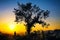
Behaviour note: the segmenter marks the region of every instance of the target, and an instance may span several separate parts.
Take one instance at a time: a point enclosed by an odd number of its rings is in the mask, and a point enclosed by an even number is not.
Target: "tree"
[[[31,3],[22,4],[18,3],[18,9],[14,8],[15,18],[16,18],[15,22],[17,22],[17,23],[21,21],[25,21],[27,24],[26,23],[28,35],[30,32],[30,30],[32,26],[34,26],[35,23],[43,24],[42,25],[43,28],[46,24],[47,27],[49,24],[48,24],[41,19],[45,19],[44,20],[48,17],[49,17],[49,11],[47,10],[45,11],[41,9],[35,5],[31,5],[33,4]]]

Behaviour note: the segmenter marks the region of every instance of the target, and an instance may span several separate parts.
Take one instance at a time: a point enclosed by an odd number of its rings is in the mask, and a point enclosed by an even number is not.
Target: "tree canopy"
[[[31,4],[33,3],[29,3],[23,4],[18,3],[18,9],[14,8],[15,18],[16,18],[15,22],[17,22],[17,23],[21,21],[23,21],[27,23],[27,25],[26,23],[28,33],[30,32],[30,28],[33,26],[34,26],[35,23],[43,24],[42,25],[43,28],[46,24],[48,26],[50,24],[48,24],[44,21],[48,16],[49,18],[49,13],[51,12],[47,10],[43,10],[38,7],[39,6],[33,5]],[[42,20],[43,18],[44,20]]]

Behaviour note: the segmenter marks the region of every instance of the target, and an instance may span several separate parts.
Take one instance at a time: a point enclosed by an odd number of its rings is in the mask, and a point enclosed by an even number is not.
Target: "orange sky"
[[[13,34],[15,30],[17,34],[22,34],[26,33],[27,27],[23,25],[26,23],[22,22],[21,22],[17,24],[13,21],[9,19],[4,22],[1,21],[0,26],[0,31],[3,33]],[[42,25],[41,25],[37,23],[34,25],[36,26],[31,28],[31,33],[32,31],[43,30],[49,30],[60,29],[59,25],[60,26],[59,24],[55,24],[58,22],[52,21],[53,19],[50,20],[48,20],[53,22],[50,22],[47,21],[47,23],[50,23],[50,27],[49,25],[48,28],[44,27],[43,29]],[[11,30],[10,26],[13,25],[14,25],[15,28]],[[11,21],[8,21],[9,20]]]

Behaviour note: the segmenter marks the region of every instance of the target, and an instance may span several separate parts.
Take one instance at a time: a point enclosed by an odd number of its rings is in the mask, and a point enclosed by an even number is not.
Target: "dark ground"
[[[48,31],[36,31],[38,32],[34,31],[34,33],[30,33],[29,35],[21,36],[20,35],[16,35],[15,31],[13,36],[8,34],[4,34],[0,32],[0,40],[60,40],[60,30],[50,30]]]

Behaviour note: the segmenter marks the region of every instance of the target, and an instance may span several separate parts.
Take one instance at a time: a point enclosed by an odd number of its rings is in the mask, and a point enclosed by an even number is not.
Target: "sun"
[[[12,30],[16,29],[15,28],[15,26],[16,25],[13,24],[9,25],[9,29]]]

